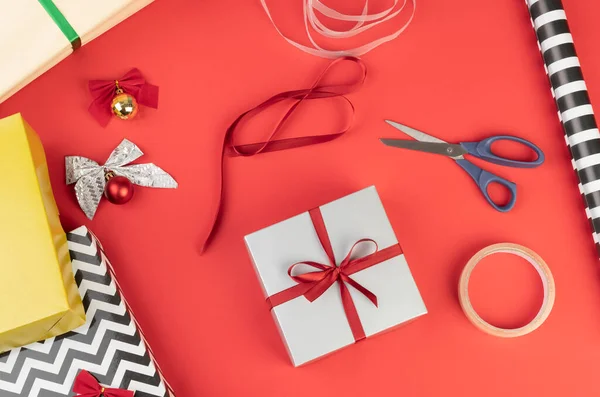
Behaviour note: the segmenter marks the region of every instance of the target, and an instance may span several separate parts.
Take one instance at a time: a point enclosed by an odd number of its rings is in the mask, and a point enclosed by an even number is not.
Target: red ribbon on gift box
[[[294,299],[303,296],[311,302],[317,299],[336,282],[338,283],[345,313],[354,338],[356,342],[366,338],[364,330],[349,290],[346,284],[352,286],[366,297],[376,306],[378,305],[376,295],[350,277],[353,274],[397,256],[403,253],[402,249],[398,243],[379,251],[377,243],[371,239],[360,239],[352,247],[341,263],[337,267],[329,236],[319,207],[309,211],[312,222],[320,242],[329,260],[329,264],[323,264],[311,261],[304,261],[293,264],[288,270],[288,275],[299,284],[275,294],[266,299],[271,309],[277,306]],[[354,250],[358,245],[367,242],[375,244],[375,252],[369,255],[355,259],[351,258]],[[302,263],[317,269],[319,271],[306,273],[299,275],[293,275],[294,268]]]
[[[85,370],[82,370],[75,379],[73,390],[80,397],[134,397],[134,391],[112,388],[106,388],[101,386],[95,377]]]
[[[137,68],[133,68],[120,78],[116,80],[90,80],[88,84],[90,93],[94,99],[88,109],[91,114],[98,122],[103,127],[107,125],[112,115],[111,108],[111,102],[115,95],[117,82],[119,87],[126,93],[134,97],[139,104],[153,108],[158,108],[158,93],[159,87],[148,83]]]

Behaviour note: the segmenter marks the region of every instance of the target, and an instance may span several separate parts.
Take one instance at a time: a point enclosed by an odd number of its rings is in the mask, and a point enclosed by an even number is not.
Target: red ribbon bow
[[[89,80],[89,90],[94,100],[90,105],[88,110],[97,121],[103,127],[107,125],[112,115],[111,108],[111,103],[117,89],[116,82],[123,92],[133,96],[139,104],[153,108],[158,108],[158,86],[147,83],[138,68],[134,68],[117,80]]]
[[[133,391],[111,388],[105,388],[100,385],[95,377],[83,369],[78,375],[73,386],[73,392],[77,393],[78,396],[83,397],[133,397],[134,393]]]
[[[325,264],[309,261],[294,263],[288,270],[289,276],[299,284],[271,296],[267,300],[271,308],[304,295],[311,303],[318,298],[335,283],[339,284],[340,292],[345,313],[354,338],[357,342],[367,337],[366,336],[349,290],[346,284],[352,286],[364,295],[377,307],[378,303],[376,295],[350,277],[351,275],[399,255],[403,253],[399,243],[379,251],[377,243],[371,239],[360,239],[352,247],[339,266],[336,266],[332,246],[319,208],[308,211],[318,237],[330,263]],[[376,249],[374,253],[357,259],[350,259],[354,250],[362,242],[369,242],[374,244]],[[304,264],[320,270],[299,275],[292,275],[295,266]]]

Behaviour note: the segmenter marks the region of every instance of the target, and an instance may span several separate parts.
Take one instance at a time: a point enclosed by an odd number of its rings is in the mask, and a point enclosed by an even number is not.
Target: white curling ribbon
[[[298,49],[313,55],[326,58],[336,58],[346,56],[360,57],[375,48],[398,37],[409,25],[414,18],[416,7],[416,0],[410,0],[412,4],[412,9],[410,17],[404,25],[393,33],[353,49],[343,50],[331,50],[325,49],[318,45],[314,39],[309,26],[315,31],[325,37],[336,39],[351,38],[395,17],[403,11],[408,1],[404,0],[400,8],[396,9],[401,0],[395,0],[392,6],[381,12],[374,14],[368,14],[369,0],[366,0],[361,15],[351,15],[342,13],[325,5],[319,0],[303,0],[303,16],[306,34],[313,47],[303,45],[287,37],[277,26],[270,12],[265,0],[260,0],[266,13],[279,35]],[[356,23],[351,29],[343,31],[336,31],[325,26],[319,19],[315,12],[316,11],[331,19]]]

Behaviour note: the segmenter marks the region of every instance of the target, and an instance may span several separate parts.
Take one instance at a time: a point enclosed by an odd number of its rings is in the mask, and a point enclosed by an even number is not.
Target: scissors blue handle
[[[471,155],[489,162],[500,165],[517,168],[534,168],[543,164],[546,159],[542,150],[534,144],[524,139],[518,137],[506,135],[499,135],[490,137],[478,142],[461,142],[460,145]],[[509,141],[521,144],[529,148],[535,152],[537,157],[534,161],[524,161],[514,160],[498,156],[491,152],[491,148],[492,144],[499,141]]]
[[[516,202],[517,194],[517,187],[515,183],[493,174],[480,168],[471,162],[465,159],[460,159],[455,162],[468,173],[474,180],[478,186],[481,192],[491,206],[495,209],[501,212],[508,212],[513,208]],[[510,193],[510,197],[508,203],[502,206],[495,203],[490,196],[487,190],[491,183],[497,183],[507,188]]]
[[[494,136],[478,142],[461,142],[460,144],[470,155],[492,163],[504,166],[519,168],[533,168],[539,166],[544,162],[545,158],[544,154],[541,149],[532,143],[522,138],[511,136]],[[511,210],[515,206],[517,195],[517,187],[515,183],[493,174],[478,167],[478,166],[463,158],[464,159],[456,159],[456,163],[462,168],[474,179],[483,195],[492,207],[501,212],[506,212]],[[495,155],[491,150],[491,146],[494,142],[501,141],[510,141],[522,144],[533,150],[538,157],[532,161],[522,161],[509,159]],[[505,187],[509,191],[510,195],[509,202],[502,206],[495,203],[491,198],[487,189],[491,183],[497,183]]]
[[[502,212],[510,211],[515,205],[517,193],[516,184],[482,169],[464,158],[465,153],[489,162],[504,166],[518,168],[534,168],[542,165],[545,160],[544,154],[538,146],[522,138],[506,135],[493,136],[477,142],[462,142],[458,144],[451,144],[440,139],[405,125],[389,120],[385,120],[388,124],[413,138],[415,141],[381,138],[381,142],[388,146],[431,153],[450,157],[473,178],[489,204],[495,209]],[[537,157],[531,161],[514,160],[499,156],[493,153],[491,149],[493,142],[504,141],[514,142],[525,146],[534,151]],[[491,183],[497,183],[507,188],[511,197],[506,205],[498,205],[492,200],[487,189]]]

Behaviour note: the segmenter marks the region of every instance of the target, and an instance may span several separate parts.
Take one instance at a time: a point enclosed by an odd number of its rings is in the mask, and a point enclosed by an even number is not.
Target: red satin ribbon
[[[139,104],[153,108],[158,108],[158,93],[159,87],[148,83],[137,68],[134,68],[117,80],[89,80],[89,90],[94,100],[90,105],[88,110],[97,121],[103,126],[107,125],[112,115],[111,108],[111,103],[116,91],[116,81],[123,92],[133,96]]]
[[[345,95],[353,92],[361,86],[366,77],[366,67],[360,59],[352,57],[341,57],[330,63],[309,89],[296,90],[279,93],[253,108],[243,113],[230,125],[225,134],[222,147],[218,204],[213,216],[211,227],[201,246],[201,252],[204,252],[216,232],[219,225],[224,203],[223,191],[224,179],[224,161],[225,155],[249,157],[261,153],[277,151],[318,144],[334,140],[346,133],[351,127],[353,123],[355,110],[353,104]],[[313,99],[336,98],[342,98],[351,108],[352,114],[346,125],[341,131],[324,135],[304,136],[280,139],[273,139],[281,131],[283,126],[299,105],[305,100]],[[292,104],[281,118],[265,141],[240,145],[234,144],[233,139],[238,124],[247,116],[255,116],[270,107],[285,100],[291,100]],[[360,76],[355,82],[348,84],[326,85],[320,85],[330,69],[335,65],[348,60],[360,66]]]
[[[306,261],[293,264],[288,270],[288,275],[299,284],[266,298],[270,308],[272,308],[299,297],[303,296],[311,302],[318,298],[335,283],[339,285],[342,302],[345,313],[354,338],[357,342],[367,337],[366,336],[349,290],[346,283],[358,290],[376,306],[378,305],[377,298],[373,293],[350,277],[351,275],[399,255],[403,253],[399,243],[381,250],[373,239],[360,239],[352,247],[338,267],[336,264],[330,240],[319,207],[309,211],[317,235],[329,260],[329,265],[310,261]],[[357,246],[366,241],[374,244],[376,249],[374,253],[357,259],[351,259],[352,253]],[[318,271],[297,275],[293,275],[294,268],[301,263],[318,269]]]
[[[94,376],[92,376],[89,372],[82,370],[76,378],[73,388],[73,392],[77,393],[78,396],[85,397],[98,397],[102,396],[107,397],[134,397],[134,392],[132,391],[112,388],[105,388],[100,385]]]

